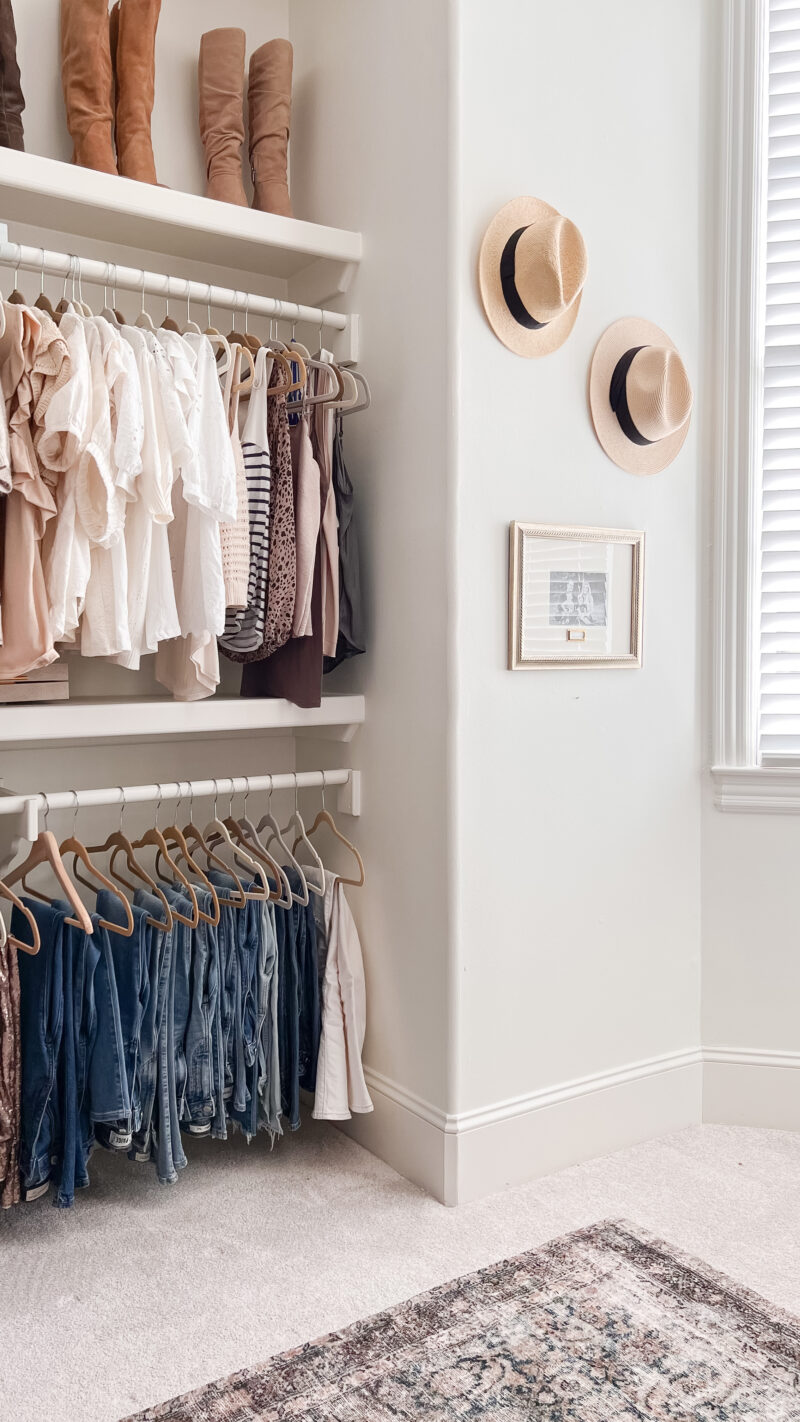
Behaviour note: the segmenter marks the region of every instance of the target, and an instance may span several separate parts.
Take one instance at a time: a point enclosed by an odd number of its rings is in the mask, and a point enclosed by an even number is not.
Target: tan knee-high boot
[[[118,170],[123,176],[153,184],[157,183],[151,136],[151,119],[154,100],[156,34],[162,0],[117,0],[111,15],[111,45],[116,83],[116,119],[115,134]]]
[[[73,162],[96,170],[117,173],[112,140],[112,77],[107,0],[61,0],[61,50],[62,80],[68,128],[74,143]]]
[[[275,39],[263,45],[252,54],[250,62],[248,102],[249,106],[250,154],[254,186],[254,208],[286,216],[292,216],[287,169],[290,125],[293,52],[291,43],[283,39]]]
[[[201,39],[199,62],[199,108],[200,130],[206,157],[207,197],[244,206],[248,205],[242,179],[242,150],[244,139],[243,97],[246,35],[241,29],[223,28],[205,33]]]

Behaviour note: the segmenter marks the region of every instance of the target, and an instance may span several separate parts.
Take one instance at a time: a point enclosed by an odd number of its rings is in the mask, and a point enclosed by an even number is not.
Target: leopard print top
[[[296,554],[293,482],[290,437],[286,396],[282,394],[269,398],[267,424],[271,472],[271,495],[269,553],[269,584],[264,638],[260,651],[250,659],[264,659],[285,644],[291,636],[296,592]],[[270,385],[283,383],[284,372],[276,361],[270,380]]]

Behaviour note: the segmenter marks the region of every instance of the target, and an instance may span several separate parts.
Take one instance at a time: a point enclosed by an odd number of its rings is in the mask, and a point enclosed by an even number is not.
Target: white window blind
[[[760,745],[762,758],[800,758],[800,4],[792,0],[769,0],[768,93],[768,139],[766,256],[761,570],[760,698]]]

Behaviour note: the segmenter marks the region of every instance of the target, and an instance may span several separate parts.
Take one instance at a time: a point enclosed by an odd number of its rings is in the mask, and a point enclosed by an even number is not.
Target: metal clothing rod
[[[0,795],[0,815],[19,813],[32,806],[37,810],[81,809],[105,806],[127,806],[138,803],[159,803],[163,801],[217,796],[222,799],[247,792],[275,791],[332,788],[347,785],[353,775],[353,770],[346,768],[321,771],[303,771],[245,777],[228,777],[212,780],[170,782],[132,786],[5,795]]]
[[[0,265],[47,275],[85,281],[96,286],[117,288],[189,302],[196,306],[204,305],[231,311],[236,310],[290,322],[305,323],[340,331],[347,330],[349,317],[345,314],[307,306],[273,297],[256,294],[128,267],[109,262],[66,254],[5,241],[0,243]]]

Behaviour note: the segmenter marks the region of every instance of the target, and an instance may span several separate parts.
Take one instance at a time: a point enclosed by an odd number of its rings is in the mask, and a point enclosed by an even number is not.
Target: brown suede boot
[[[24,151],[23,127],[21,116],[24,106],[20,72],[16,52],[17,47],[16,32],[11,0],[0,0],[0,146]]]
[[[199,110],[200,130],[205,152],[207,180],[206,193],[208,197],[244,206],[248,205],[242,179],[242,150],[244,139],[243,97],[246,35],[240,28],[221,28],[202,34],[199,61]]]
[[[250,156],[254,188],[254,207],[260,210],[292,217],[287,174],[288,148],[290,126],[293,50],[290,41],[275,38],[262,46],[251,55],[249,77],[249,132]]]
[[[154,101],[156,33],[162,0],[117,0],[110,18],[110,43],[116,83],[116,121],[115,134],[118,170],[123,176],[153,184],[157,183],[151,136],[151,118]]]
[[[68,128],[74,143],[73,162],[99,171],[117,173],[112,140],[112,75],[107,0],[61,0],[61,31],[62,79]]]

